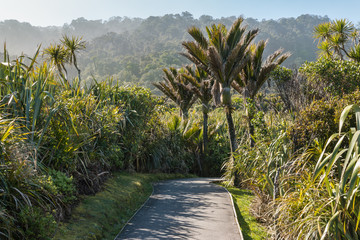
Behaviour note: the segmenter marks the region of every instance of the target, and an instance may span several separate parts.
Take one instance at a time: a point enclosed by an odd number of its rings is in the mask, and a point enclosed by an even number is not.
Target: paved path
[[[134,217],[117,237],[116,240],[121,239],[170,239],[219,240],[242,239],[236,222],[230,197],[225,189],[209,182],[216,179],[195,178],[197,179],[185,179],[165,181],[155,184],[153,194],[144,206]]]

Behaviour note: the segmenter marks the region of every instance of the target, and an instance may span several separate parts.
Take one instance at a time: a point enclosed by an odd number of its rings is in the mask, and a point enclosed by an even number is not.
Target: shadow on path
[[[154,186],[154,192],[147,203],[136,215],[116,239],[240,239],[240,235],[235,220],[229,195],[224,188],[209,183],[211,179],[201,179],[187,179],[166,181],[159,183]]]

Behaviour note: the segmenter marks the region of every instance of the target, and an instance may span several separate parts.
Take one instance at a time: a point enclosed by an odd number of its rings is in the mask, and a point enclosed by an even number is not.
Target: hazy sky
[[[15,19],[24,22],[29,22],[33,25],[40,26],[48,26],[52,25],[61,26],[65,23],[71,23],[72,20],[80,17],[84,17],[89,20],[101,19],[106,20],[113,16],[122,16],[146,18],[150,16],[160,16],[170,13],[179,13],[187,11],[193,14],[195,18],[205,14],[215,17],[240,16],[251,17],[259,20],[266,19],[278,19],[284,17],[296,17],[302,14],[326,15],[333,19],[338,18],[346,18],[357,24],[360,20],[360,0],[268,0],[160,0],[0,0],[1,12],[0,17],[0,21],[8,19]]]

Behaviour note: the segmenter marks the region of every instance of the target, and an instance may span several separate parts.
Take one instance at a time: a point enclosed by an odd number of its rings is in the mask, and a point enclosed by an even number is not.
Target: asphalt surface
[[[209,182],[217,179],[203,178],[198,178],[194,179],[185,179],[165,181],[155,184],[153,194],[145,204],[125,227],[115,239],[181,239],[208,240],[214,239],[219,240],[242,239],[240,231],[236,221],[230,196],[225,189]]]

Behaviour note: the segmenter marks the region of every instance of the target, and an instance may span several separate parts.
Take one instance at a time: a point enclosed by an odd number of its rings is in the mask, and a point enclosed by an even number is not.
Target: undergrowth
[[[133,174],[121,172],[122,173],[115,173],[111,178],[106,181],[104,190],[92,196],[84,196],[80,204],[73,210],[71,219],[66,222],[60,224],[54,239],[64,240],[87,239],[114,239],[119,232],[130,218],[136,211],[146,200],[152,192],[152,183],[161,180],[188,177],[194,177],[193,175],[173,174],[141,174],[139,173]]]
[[[253,205],[252,204],[254,201],[256,196],[249,190],[241,189],[234,187],[229,187],[228,185],[227,189],[231,194],[233,198],[235,208],[238,220],[242,233],[244,240],[259,240],[268,239],[268,235],[265,227],[258,221],[256,217],[251,214]]]

